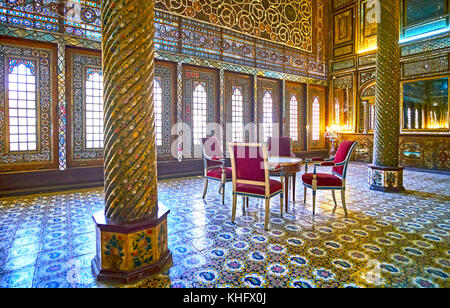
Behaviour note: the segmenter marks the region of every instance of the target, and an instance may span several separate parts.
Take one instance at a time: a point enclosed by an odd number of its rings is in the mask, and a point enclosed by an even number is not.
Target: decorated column
[[[378,48],[377,52],[376,81],[376,114],[374,138],[374,146],[373,165],[369,166],[369,182],[372,189],[386,191],[399,191],[404,190],[403,183],[403,167],[398,166],[399,158],[400,109],[400,57],[399,38],[400,16],[400,1],[384,0],[379,0],[379,16],[377,34],[377,42]]]
[[[118,281],[128,283],[159,272],[171,261],[171,254],[167,247],[167,216],[169,211],[158,205],[153,90],[154,66],[154,12],[153,1],[139,0],[103,0],[102,5],[102,36],[104,95],[104,126],[105,210],[95,214],[93,217],[96,224],[97,254],[92,263],[93,270],[98,279]]]

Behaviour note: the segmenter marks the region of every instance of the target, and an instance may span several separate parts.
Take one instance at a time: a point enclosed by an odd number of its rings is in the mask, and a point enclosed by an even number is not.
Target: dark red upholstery
[[[207,174],[208,177],[216,178],[220,180],[222,177],[222,169],[220,168],[216,168],[208,171]],[[228,167],[225,168],[226,179],[232,179],[232,168]]]
[[[287,137],[269,137],[267,142],[268,146],[268,151],[270,156],[284,156],[286,157],[291,156],[291,138]]]
[[[207,167],[216,166],[220,165],[223,163],[219,161],[223,156],[222,151],[218,138],[214,137],[208,137],[200,139],[202,140],[204,154],[206,154],[209,158],[210,156],[213,160],[217,160],[217,162],[209,160],[207,160]]]
[[[342,180],[338,177],[334,175],[330,174],[321,173],[317,173],[317,186],[320,187],[335,187],[342,186]],[[303,182],[309,185],[312,185],[313,175],[313,173],[307,173],[302,176],[302,178]]]
[[[236,180],[247,180],[263,182],[265,181],[264,159],[261,152],[261,148],[257,146],[251,146],[247,145],[243,146],[238,146],[234,145],[233,150],[236,168]]]
[[[261,186],[248,184],[237,184],[236,187],[236,191],[242,193],[246,193],[256,195],[265,195],[265,186]],[[269,180],[270,182],[270,194],[272,194],[282,189],[282,183],[276,180]]]
[[[341,142],[334,158],[334,162],[335,164],[343,162],[346,159],[349,152],[355,141],[344,141],[342,142]],[[333,167],[333,171],[338,174],[342,176],[343,174],[344,166],[340,166],[338,167]]]

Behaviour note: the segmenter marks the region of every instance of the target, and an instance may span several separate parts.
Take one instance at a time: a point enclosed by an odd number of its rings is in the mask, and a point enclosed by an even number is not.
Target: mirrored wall
[[[402,83],[402,120],[402,126],[403,130],[412,130],[449,131],[449,104],[448,99],[449,95],[448,82],[449,78],[447,76],[438,78],[410,81]]]

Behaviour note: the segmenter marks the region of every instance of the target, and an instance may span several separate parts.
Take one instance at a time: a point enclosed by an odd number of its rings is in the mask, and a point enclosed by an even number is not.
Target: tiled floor
[[[311,196],[308,195],[307,207],[303,206],[303,190],[299,176],[297,183],[297,203],[290,203],[289,213],[280,218],[278,197],[272,201],[270,232],[263,231],[264,212],[262,202],[250,199],[250,207],[246,215],[242,214],[242,199],[239,204],[236,226],[230,223],[231,209],[231,184],[227,186],[226,205],[222,206],[216,183],[211,184],[206,201],[201,200],[202,178],[194,178],[159,182],[159,201],[172,210],[169,216],[169,246],[175,259],[169,272],[147,282],[142,286],[203,287],[209,286],[230,287],[427,287],[449,287],[450,247],[450,177],[446,175],[406,171],[404,180],[407,193],[389,194],[369,190],[366,179],[368,170],[365,164],[352,163],[349,168],[347,199],[349,217],[345,218],[341,207],[333,214],[333,203],[330,192],[319,192],[316,216],[312,217]],[[72,192],[0,200],[0,287],[100,287],[109,285],[97,283],[90,270],[90,262],[94,255],[95,247],[94,229],[91,214],[103,208],[103,194],[101,189]]]

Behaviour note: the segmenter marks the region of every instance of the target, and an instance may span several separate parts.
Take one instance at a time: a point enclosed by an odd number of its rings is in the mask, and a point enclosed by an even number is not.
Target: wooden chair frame
[[[307,188],[312,189],[313,201],[313,215],[315,215],[315,211],[316,195],[317,190],[331,190],[333,199],[335,205],[334,210],[337,208],[337,204],[335,194],[335,190],[341,190],[341,198],[344,211],[346,216],[348,215],[346,207],[345,198],[346,181],[346,177],[348,166],[349,161],[352,153],[358,142],[354,142],[348,152],[345,160],[339,163],[333,163],[334,158],[325,159],[324,161],[309,161],[305,164],[312,163],[314,167],[312,185],[309,185],[303,182],[304,188],[304,203],[306,207]],[[341,175],[333,171],[332,174],[337,177],[341,179],[343,185],[339,186],[317,186],[317,173],[316,168],[321,166],[333,167],[337,167],[344,166],[343,171]]]
[[[225,196],[225,186],[226,182],[231,182],[233,179],[226,179],[226,172],[225,168],[226,158],[213,158],[206,154],[204,146],[202,146],[203,155],[204,175],[204,187],[203,192],[202,199],[205,199],[207,191],[208,185],[208,180],[218,181],[220,182],[218,194],[222,193],[222,204],[224,204]],[[211,177],[207,175],[208,171],[214,169],[218,169],[216,168],[221,168],[222,172],[221,179]],[[217,165],[212,166],[208,166],[208,161],[217,163]]]
[[[270,210],[270,199],[275,196],[280,195],[280,211],[281,217],[283,213],[284,184],[282,179],[281,182],[281,190],[275,192],[270,195],[270,181],[269,172],[268,155],[267,150],[264,144],[260,143],[228,143],[228,147],[230,155],[232,168],[233,196],[232,223],[236,222],[235,221],[236,213],[237,195],[243,196],[244,204],[244,210],[246,204],[248,207],[248,198],[251,197],[265,199],[265,222],[264,227],[267,231],[269,222]],[[239,179],[236,178],[236,166],[233,147],[235,146],[241,146],[258,147],[261,151],[263,157],[264,163],[265,181],[255,181]],[[236,192],[237,184],[246,184],[260,186],[265,186],[265,193],[264,195]]]

